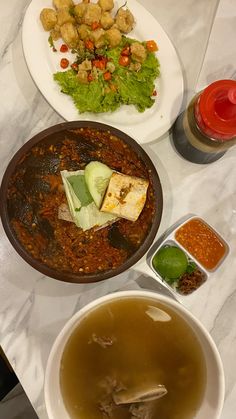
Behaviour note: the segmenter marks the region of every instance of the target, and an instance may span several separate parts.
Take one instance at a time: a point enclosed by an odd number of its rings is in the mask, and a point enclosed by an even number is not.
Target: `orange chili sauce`
[[[214,269],[218,264],[225,254],[226,250],[226,246],[220,239],[216,233],[205,223],[199,219],[191,219],[176,231],[175,236],[176,240],[194,257],[207,269],[210,270]]]

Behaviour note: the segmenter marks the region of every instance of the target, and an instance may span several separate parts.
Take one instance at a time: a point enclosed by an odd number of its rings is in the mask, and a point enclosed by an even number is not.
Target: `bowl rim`
[[[114,127],[104,124],[92,121],[73,121],[60,123],[41,131],[28,140],[13,156],[8,165],[3,176],[0,191],[1,198],[0,203],[0,214],[2,221],[3,227],[8,238],[13,247],[20,256],[32,267],[43,274],[47,276],[61,281],[73,283],[86,283],[99,282],[106,279],[111,278],[122,273],[127,270],[141,259],[149,249],[155,237],[161,222],[163,207],[163,196],[161,182],[155,167],[152,161],[144,149],[132,138],[127,134]],[[150,170],[150,176],[153,182],[153,186],[155,198],[158,203],[153,219],[152,225],[146,237],[141,245],[136,252],[132,255],[121,265],[117,268],[100,273],[84,274],[80,275],[70,272],[62,271],[58,271],[45,265],[41,262],[33,258],[25,249],[18,240],[10,223],[7,207],[7,193],[9,180],[14,171],[17,164],[23,156],[26,153],[36,144],[46,139],[48,136],[64,130],[78,129],[86,127],[101,130],[109,131],[129,145]]]
[[[49,395],[50,393],[50,385],[49,385],[51,370],[53,361],[59,349],[61,353],[62,353],[69,338],[79,323],[89,312],[103,304],[113,300],[132,297],[143,298],[152,298],[162,303],[167,305],[175,311],[188,323],[190,320],[200,331],[201,335],[205,338],[214,357],[217,366],[218,372],[219,395],[217,403],[214,419],[219,419],[224,405],[225,387],[225,378],[223,364],[217,347],[211,335],[206,328],[197,317],[191,313],[188,309],[177,301],[168,296],[144,289],[138,290],[123,290],[110,293],[97,298],[86,304],[75,313],[64,325],[58,334],[52,345],[47,361],[46,366],[44,380],[44,397],[46,409],[49,419],[55,419]],[[192,328],[191,324],[188,325]],[[195,334],[197,332],[193,330]]]

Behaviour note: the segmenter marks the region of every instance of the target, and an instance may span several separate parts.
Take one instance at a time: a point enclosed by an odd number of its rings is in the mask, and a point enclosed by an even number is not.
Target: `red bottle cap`
[[[219,80],[209,85],[200,95],[195,105],[195,119],[200,130],[207,136],[217,140],[226,141],[236,137],[236,81],[232,80]]]

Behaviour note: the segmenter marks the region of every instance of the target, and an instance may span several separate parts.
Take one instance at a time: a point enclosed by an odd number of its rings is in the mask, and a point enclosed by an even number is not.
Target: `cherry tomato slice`
[[[146,47],[148,51],[153,52],[157,51],[158,49],[158,47],[155,41],[153,40],[148,41],[146,43]]]
[[[120,65],[125,67],[129,65],[130,63],[130,58],[128,56],[122,55],[121,55],[119,59],[119,63]]]
[[[123,56],[129,56],[131,54],[130,47],[128,44],[127,46],[126,46],[122,49],[121,54]]]
[[[100,59],[102,60],[97,59],[92,61],[92,65],[101,70],[105,69],[107,61],[106,59]]]

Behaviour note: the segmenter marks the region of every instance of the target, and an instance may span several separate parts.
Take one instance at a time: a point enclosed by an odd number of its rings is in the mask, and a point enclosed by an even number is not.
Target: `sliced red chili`
[[[95,29],[101,28],[101,24],[98,22],[96,21],[91,24],[91,29],[93,30],[97,30]]]
[[[76,62],[71,64],[71,68],[76,71],[78,71],[78,65]]]
[[[66,44],[62,44],[60,48],[60,52],[64,53],[68,51],[69,48],[68,47]]]
[[[92,42],[89,38],[88,40],[85,40],[85,46],[86,48],[91,50],[94,49],[94,45],[93,40]]]
[[[110,72],[108,71],[106,71],[103,75],[104,80],[107,81],[111,80],[112,76]]]
[[[90,82],[94,80],[94,78],[92,74],[93,73],[89,73],[87,78],[89,82]]]
[[[66,68],[69,66],[69,60],[65,58],[62,58],[60,62],[60,64],[61,68],[65,69]]]

